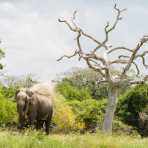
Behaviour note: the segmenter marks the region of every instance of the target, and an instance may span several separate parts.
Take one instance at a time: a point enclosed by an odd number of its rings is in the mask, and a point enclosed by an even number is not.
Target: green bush
[[[16,105],[15,103],[8,99],[7,99],[1,95],[0,96],[0,125],[5,125],[9,123],[11,123],[15,121],[16,123],[17,116],[16,109]]]
[[[142,112],[148,103],[148,85],[146,84],[141,84],[143,85],[138,85],[134,87],[132,87],[122,96],[121,97],[119,100],[118,106],[117,108],[116,115],[118,116],[124,121],[130,124],[138,127],[138,124],[139,112]]]
[[[105,85],[98,85],[98,83],[97,83],[101,78],[101,76],[96,72],[92,70],[88,69],[74,69],[74,70],[70,72],[65,74],[64,77],[58,84],[59,87],[58,88],[60,87],[59,91],[63,96],[65,93],[63,95],[63,89],[62,91],[61,87],[66,87],[67,85],[78,90],[82,90],[83,87],[83,90],[87,90],[90,96],[95,99],[99,99],[107,97],[107,86]]]
[[[71,107],[69,106],[64,97],[57,93],[56,95],[55,93],[54,100],[54,112],[53,116],[52,121],[55,126],[53,129],[53,131],[57,132],[61,132],[61,131],[65,133],[68,132],[72,131],[79,130],[82,128],[83,128],[83,123],[76,120],[76,116],[73,111]]]
[[[91,97],[89,90],[86,88],[85,87],[79,88],[76,87],[71,84],[69,84],[71,83],[67,81],[64,81],[60,82],[57,86],[57,91],[61,93],[67,100],[83,100],[90,99]]]
[[[86,130],[87,128],[89,129],[94,128],[96,128],[92,126],[97,126],[101,127],[102,122],[103,118],[104,111],[106,102],[106,100],[96,101],[98,100],[90,99],[86,99],[88,100],[79,101],[77,100],[69,101],[69,105],[73,107],[72,108],[74,112],[77,117],[77,121],[78,120],[84,123],[85,125]]]
[[[16,87],[12,85],[6,87],[6,86],[1,85],[0,88],[0,92],[4,97],[9,98],[14,98],[16,90]]]

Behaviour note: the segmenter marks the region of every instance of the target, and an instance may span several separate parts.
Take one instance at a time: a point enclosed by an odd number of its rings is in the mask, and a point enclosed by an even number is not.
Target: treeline
[[[55,132],[79,132],[83,133],[87,131],[92,132],[101,129],[107,100],[107,96],[108,86],[99,84],[100,76],[92,70],[84,69],[75,69],[70,72],[60,76],[57,80],[55,89],[54,104],[54,113],[52,121],[52,131]],[[128,86],[123,86],[119,93],[117,109],[115,113],[115,117],[113,123],[113,131],[117,133],[136,134],[140,134],[144,136],[148,136],[148,87],[147,83],[142,85],[137,85],[132,87]],[[11,83],[0,84],[0,127],[7,127],[11,126],[16,127],[17,125],[17,116],[15,99],[14,98],[16,89],[19,87],[27,87],[32,85],[38,82],[30,77],[25,77],[20,80],[11,81]]]

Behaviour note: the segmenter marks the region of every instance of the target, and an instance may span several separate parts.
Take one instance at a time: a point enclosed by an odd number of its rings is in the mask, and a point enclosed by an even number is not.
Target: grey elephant
[[[27,114],[29,120],[29,124],[32,125],[32,124],[36,124],[36,128],[39,129],[43,127],[43,124],[45,124],[45,130],[48,135],[49,133],[49,127],[51,120],[53,112],[53,109],[51,96],[47,95],[39,94],[41,93],[35,92],[35,93],[29,90],[28,89],[27,93],[29,97],[28,111]]]
[[[48,85],[38,84],[37,84],[29,89],[22,89],[18,91],[17,91],[16,95],[17,109],[19,116],[19,127],[22,128],[24,127],[26,121],[28,120],[30,125],[35,124],[36,124],[36,128],[38,129],[44,126],[43,125],[45,122],[45,128],[47,135],[49,132],[49,127],[51,120],[53,112],[52,96],[51,95]]]

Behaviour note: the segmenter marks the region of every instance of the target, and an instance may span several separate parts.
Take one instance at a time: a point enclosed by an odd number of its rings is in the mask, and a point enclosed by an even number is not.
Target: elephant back
[[[52,95],[52,89],[50,84],[48,83],[40,83],[36,84],[30,88],[30,91],[34,93],[37,93],[41,95],[50,96]]]

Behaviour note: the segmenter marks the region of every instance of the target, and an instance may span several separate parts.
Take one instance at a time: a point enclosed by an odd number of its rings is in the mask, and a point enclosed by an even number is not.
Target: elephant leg
[[[18,129],[23,129],[25,124],[25,118],[21,115],[19,115],[19,122]]]
[[[40,129],[40,121],[38,119],[36,123],[36,128],[37,130]]]
[[[36,127],[36,129],[41,129],[43,126],[43,121],[41,120],[37,120]]]
[[[46,121],[45,122],[45,126],[46,134],[49,134],[49,128],[52,116],[53,111],[51,107],[51,110],[48,116]]]
[[[49,122],[48,118],[45,122],[45,129],[47,136],[49,133]]]
[[[29,117],[29,125],[32,125],[33,123],[30,115]]]

